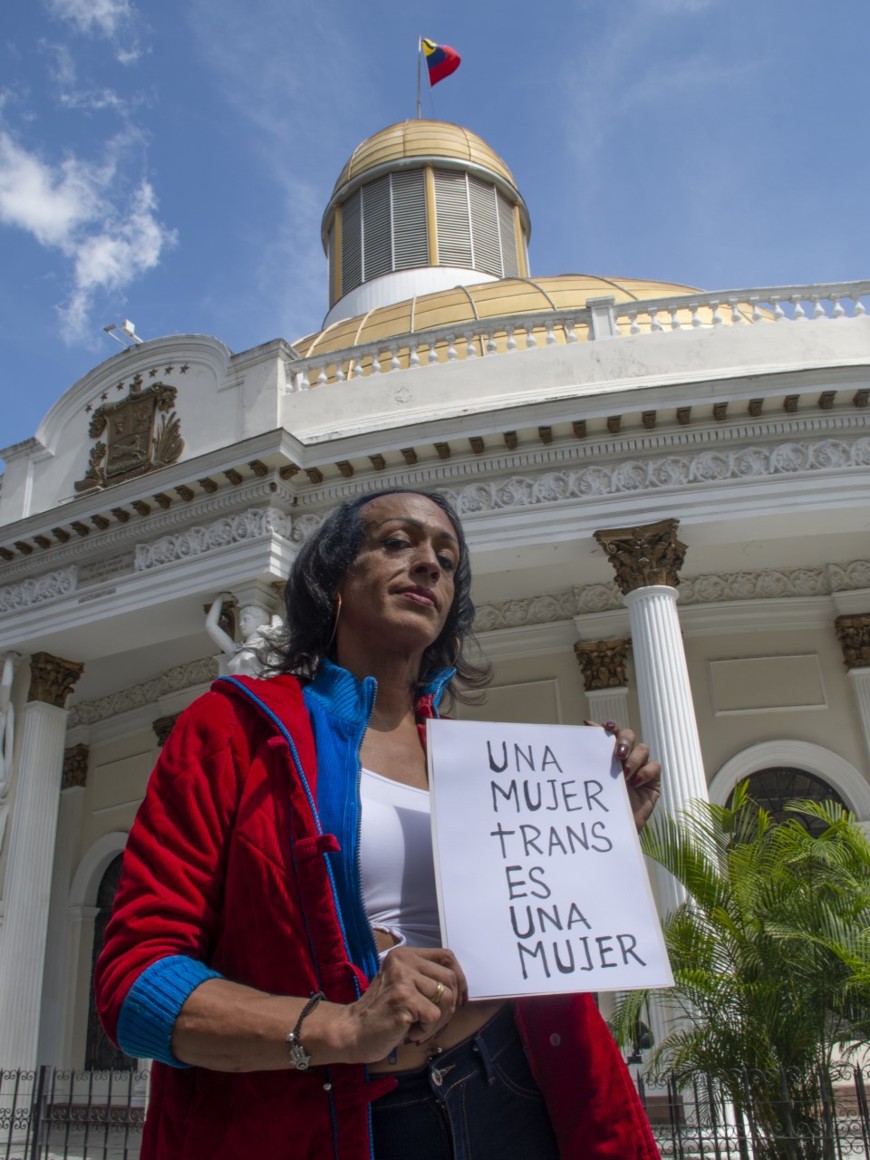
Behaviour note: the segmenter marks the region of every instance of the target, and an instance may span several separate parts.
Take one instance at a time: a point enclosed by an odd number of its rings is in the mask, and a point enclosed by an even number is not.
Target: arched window
[[[784,809],[788,802],[797,799],[807,799],[818,802],[831,801],[848,810],[847,805],[836,791],[822,778],[799,768],[789,767],[771,767],[753,773],[746,779],[752,799],[771,814],[775,821],[781,822],[789,818],[798,818],[813,836],[820,834],[825,828],[823,823],[815,819],[789,813]],[[728,799],[729,806],[734,792]]]
[[[106,928],[110,917],[113,903],[120,879],[122,860],[120,853],[109,865],[101,880],[96,899],[98,910],[94,924],[94,935],[90,982],[90,995],[85,1062],[85,1068],[91,1070],[133,1070],[136,1066],[136,1061],[111,1043],[102,1028],[96,1010],[93,981],[95,964],[103,946]]]

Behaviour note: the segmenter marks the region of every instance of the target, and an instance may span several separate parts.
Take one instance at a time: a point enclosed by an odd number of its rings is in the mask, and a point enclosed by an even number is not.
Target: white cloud
[[[113,42],[116,56],[120,63],[127,64],[134,62],[140,54],[135,11],[129,0],[48,0],[49,11],[56,17],[72,25],[83,36],[100,36]]]
[[[52,80],[57,87],[59,103],[63,108],[90,111],[112,110],[124,118],[129,115],[131,102],[123,98],[110,87],[89,88],[80,86],[76,66],[68,46],[41,41],[40,48],[50,57],[49,72]]]
[[[158,221],[156,196],[149,182],[142,180],[131,191],[119,175],[118,161],[123,152],[122,142],[109,142],[106,162],[92,163],[70,156],[54,167],[18,144],[8,134],[0,130],[0,222],[27,231],[43,246],[56,248],[73,263],[73,288],[68,302],[59,308],[67,341],[80,339],[89,325],[89,314],[98,291],[119,292],[144,272],[156,266],[166,248],[174,244],[175,234]]]
[[[133,193],[129,210],[124,216],[117,215],[109,228],[85,237],[75,249],[75,289],[67,305],[60,310],[65,336],[71,340],[81,337],[88,324],[90,310],[97,290],[120,291],[137,277],[157,265],[164,250],[175,243],[175,233],[167,230],[156,218],[157,202],[152,187],[144,180]]]
[[[114,37],[132,17],[132,10],[129,0],[50,0],[50,9],[54,15],[71,23],[83,34],[98,33],[106,37]]]
[[[0,222],[27,230],[42,244],[66,249],[78,229],[97,214],[100,186],[105,184],[105,176],[98,170],[70,157],[52,169],[35,155],[18,146],[6,133],[0,132]]]

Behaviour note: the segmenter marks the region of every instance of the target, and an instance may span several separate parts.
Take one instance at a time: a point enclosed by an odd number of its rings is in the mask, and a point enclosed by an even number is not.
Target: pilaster
[[[843,651],[844,660],[852,686],[861,723],[867,752],[870,758],[870,614],[839,616],[835,622],[835,629]]]
[[[155,718],[152,723],[152,729],[157,739],[158,744],[161,749],[165,743],[180,714],[176,713]]]
[[[31,657],[30,695],[22,715],[16,798],[12,816],[9,855],[4,886],[4,921],[0,936],[0,1059],[6,1067],[34,1068],[36,1063],[55,839],[60,798],[67,713],[66,700],[83,670],[83,665],[39,652]]]
[[[73,982],[77,977],[70,961],[69,903],[68,898],[77,841],[81,828],[90,747],[79,743],[64,750],[63,770],[52,875],[48,925],[48,945],[53,949],[46,958],[43,982],[38,1043],[38,1062],[63,1067],[72,1067],[72,1060],[66,1055],[65,1032],[68,1006],[75,1001]]]
[[[628,687],[626,667],[630,645],[630,640],[605,640],[588,642],[577,642],[574,646],[575,655],[582,671],[589,715],[589,719],[601,723],[612,721],[622,726],[629,726]]]

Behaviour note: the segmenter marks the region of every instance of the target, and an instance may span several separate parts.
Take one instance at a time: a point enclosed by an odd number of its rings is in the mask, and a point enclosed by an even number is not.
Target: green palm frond
[[[728,1089],[739,1069],[775,1074],[781,1065],[800,1080],[840,1051],[865,1051],[870,1040],[870,843],[847,811],[832,803],[792,801],[787,808],[792,817],[779,825],[751,800],[746,784],[736,788],[729,807],[697,802],[678,817],[660,819],[642,836],[643,851],[670,872],[684,888],[686,901],[667,917],[663,926],[676,986],[658,1000],[675,1015],[671,1031],[651,1054],[647,1072],[653,1076],[674,1072],[685,1080],[712,1072]],[[646,1018],[647,993],[637,992],[623,997],[614,1020],[614,1031],[622,1044],[629,1044],[640,1020]],[[813,837],[799,818],[810,817],[825,824],[821,833]],[[775,1120],[778,1095],[772,1088],[767,1099]],[[731,1096],[738,1104],[743,1097],[736,1087]]]

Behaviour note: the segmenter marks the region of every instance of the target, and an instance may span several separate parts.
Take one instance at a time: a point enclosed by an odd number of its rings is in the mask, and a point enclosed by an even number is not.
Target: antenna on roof
[[[144,341],[135,332],[135,326],[133,322],[129,320],[124,320],[120,326],[114,323],[108,325],[103,327],[104,332],[110,337],[127,349],[140,344]]]

